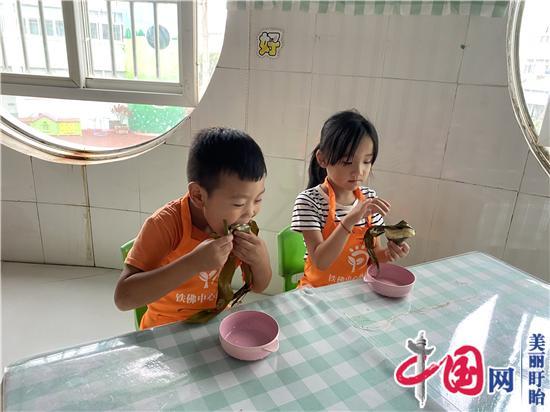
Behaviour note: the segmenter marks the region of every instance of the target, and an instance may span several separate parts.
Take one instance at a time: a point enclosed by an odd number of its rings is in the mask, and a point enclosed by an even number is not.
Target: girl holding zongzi
[[[363,185],[367,180],[378,153],[378,135],[373,124],[354,109],[333,114],[322,126],[320,142],[311,154],[308,188],[298,195],[294,207],[291,228],[303,234],[307,250],[304,274],[298,286],[308,285],[316,287],[362,277],[370,263],[363,239],[366,230],[372,225],[382,225],[384,216],[389,212],[390,204],[386,201],[377,197],[375,191]],[[377,242],[375,246],[375,252],[379,262],[389,262],[406,256],[410,249],[406,241],[399,245],[389,240],[386,249]]]

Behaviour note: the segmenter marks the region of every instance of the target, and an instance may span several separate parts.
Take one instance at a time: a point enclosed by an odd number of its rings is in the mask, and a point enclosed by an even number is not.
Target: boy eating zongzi
[[[268,285],[272,277],[266,243],[254,234],[243,230],[227,231],[227,225],[241,229],[246,224],[257,228],[251,219],[259,213],[267,170],[261,149],[251,137],[242,131],[226,128],[209,128],[199,132],[192,143],[187,166],[188,192],[182,198],[171,201],[157,211],[146,220],[129,253],[115,291],[115,305],[122,310],[130,310],[147,304],[147,310],[141,320],[142,329],[182,320],[195,321],[206,321],[228,305],[228,296],[218,292],[229,288],[228,284],[218,285],[222,268],[231,272],[223,281],[230,283],[234,269],[240,265],[251,290],[261,293]]]

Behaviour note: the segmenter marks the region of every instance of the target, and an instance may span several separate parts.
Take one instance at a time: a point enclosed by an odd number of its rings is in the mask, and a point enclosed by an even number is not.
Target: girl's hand
[[[269,257],[266,245],[264,240],[255,235],[243,232],[235,231],[233,243],[234,245],[232,253],[243,262],[247,263],[252,267],[262,267],[266,265],[269,266]]]
[[[391,206],[390,203],[381,198],[375,197],[377,198],[370,198],[366,199],[367,209],[364,215],[365,217],[376,213],[380,214],[382,217],[386,216],[389,212]]]
[[[361,219],[365,218],[369,215],[376,213],[380,214],[381,216],[385,216],[389,211],[391,206],[388,202],[380,198],[369,198],[358,202],[350,212],[346,216],[343,220],[343,222],[347,228],[353,228]]]
[[[400,258],[404,258],[409,254],[410,250],[410,246],[405,242],[401,243],[401,245],[397,245],[397,244],[390,240],[389,240],[387,244],[386,255],[388,259],[388,262],[392,262]]]

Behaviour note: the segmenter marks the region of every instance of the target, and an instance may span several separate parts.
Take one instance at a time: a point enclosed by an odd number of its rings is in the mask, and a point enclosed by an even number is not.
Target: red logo
[[[434,362],[426,367],[427,358],[436,350],[434,346],[428,347],[424,331],[420,331],[415,341],[408,339],[406,345],[407,349],[414,354],[401,363],[395,370],[394,377],[398,384],[405,387],[415,386],[415,397],[419,402],[419,406],[423,408],[427,399],[426,388],[426,381],[430,378],[444,365],[442,380],[444,386],[450,393],[460,393],[470,396],[477,396],[482,392],[484,385],[484,366],[482,354],[477,348],[469,345],[460,346],[452,355],[447,353],[438,363]],[[415,375],[405,375],[406,371],[415,364]]]

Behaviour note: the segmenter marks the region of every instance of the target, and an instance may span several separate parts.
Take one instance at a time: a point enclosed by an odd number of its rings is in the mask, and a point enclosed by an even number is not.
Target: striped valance
[[[440,0],[412,1],[384,0],[370,0],[358,1],[354,0],[338,1],[324,0],[317,1],[303,0],[299,1],[289,0],[276,0],[242,1],[228,0],[228,10],[269,10],[298,11],[323,14],[328,13],[340,13],[349,15],[468,15],[491,17],[503,17],[506,13],[509,1],[485,1],[479,0],[475,1],[451,0],[444,1]]]

